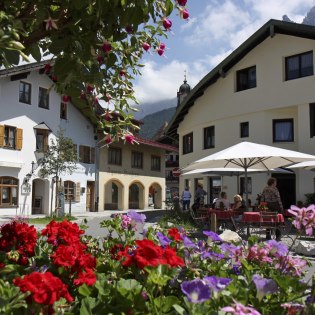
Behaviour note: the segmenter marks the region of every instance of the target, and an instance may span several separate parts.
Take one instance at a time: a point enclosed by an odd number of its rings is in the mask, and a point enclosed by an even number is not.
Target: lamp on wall
[[[30,180],[34,172],[35,168],[35,163],[33,160],[31,163],[31,172],[26,174],[24,179],[23,182],[25,184],[29,183]]]

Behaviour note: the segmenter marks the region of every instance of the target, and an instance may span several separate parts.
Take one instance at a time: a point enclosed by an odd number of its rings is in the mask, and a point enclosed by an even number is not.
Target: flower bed
[[[308,261],[290,255],[287,246],[276,241],[260,242],[250,239],[248,243],[230,244],[223,242],[218,235],[210,231],[204,231],[207,241],[191,239],[186,232],[173,227],[169,229],[149,228],[141,240],[135,238],[135,229],[145,221],[145,216],[131,210],[127,215],[118,214],[102,222],[101,226],[108,229],[109,235],[104,239],[99,240],[86,235],[78,225],[67,221],[59,222],[51,221],[40,234],[36,232],[35,228],[21,221],[14,221],[1,227],[0,236],[0,314],[160,314],[314,314],[314,288],[301,280]],[[297,226],[303,227],[295,208]],[[308,221],[307,230],[311,229]]]

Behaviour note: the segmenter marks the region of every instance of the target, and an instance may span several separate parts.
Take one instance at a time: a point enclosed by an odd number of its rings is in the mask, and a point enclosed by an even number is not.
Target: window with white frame
[[[49,93],[48,89],[41,87],[39,87],[39,94],[38,101],[38,105],[40,108],[49,109]]]
[[[0,176],[0,207],[14,207],[18,205],[18,189],[19,183],[18,179],[11,177],[2,176],[1,178]]]

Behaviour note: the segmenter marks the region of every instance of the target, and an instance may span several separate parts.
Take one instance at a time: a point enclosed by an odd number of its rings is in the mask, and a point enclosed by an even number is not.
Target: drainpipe
[[[96,143],[95,148],[95,202],[94,211],[97,212],[99,211],[99,159],[100,149],[98,145]]]

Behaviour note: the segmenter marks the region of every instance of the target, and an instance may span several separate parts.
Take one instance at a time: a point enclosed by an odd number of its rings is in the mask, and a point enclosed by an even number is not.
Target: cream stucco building
[[[199,82],[177,109],[176,113],[166,133],[171,137],[179,136],[179,157],[181,169],[196,160],[244,140],[270,145],[311,154],[315,154],[315,82],[314,69],[315,27],[276,20],[270,20],[257,31]],[[314,173],[303,170],[297,170],[291,173],[251,174],[250,198],[254,203],[258,193],[262,191],[269,175],[278,177],[278,186],[286,208],[298,200],[305,200],[305,193],[314,193]],[[198,182],[202,182],[208,193],[208,203],[221,190],[227,191],[230,201],[237,192],[237,187],[242,190],[242,178],[228,176],[199,174],[192,176],[180,176],[180,187],[181,191],[187,184],[194,191]]]

